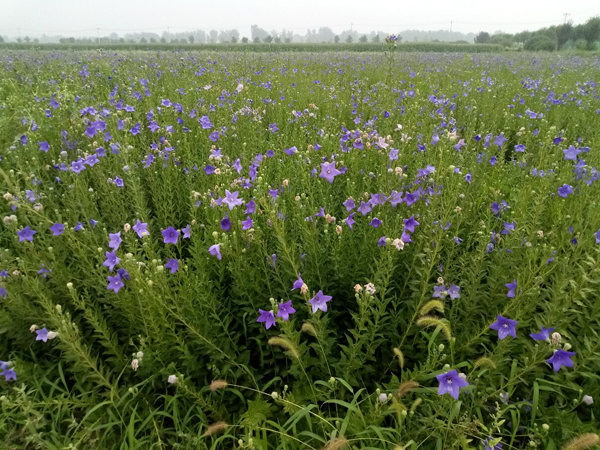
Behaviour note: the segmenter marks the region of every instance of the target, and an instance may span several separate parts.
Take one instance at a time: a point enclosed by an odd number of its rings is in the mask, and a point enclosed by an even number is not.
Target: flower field
[[[395,53],[382,53],[265,53],[174,51],[1,51],[0,56],[0,188],[0,444],[6,449],[495,449],[586,449],[600,442],[600,236],[600,61],[597,56],[506,54]]]

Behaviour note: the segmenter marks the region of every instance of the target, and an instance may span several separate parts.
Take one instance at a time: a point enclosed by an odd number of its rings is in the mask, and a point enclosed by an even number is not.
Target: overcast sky
[[[0,35],[18,36],[20,27],[21,35],[35,37],[43,34],[73,36],[95,36],[99,27],[101,36],[115,32],[122,35],[128,32],[149,31],[160,33],[169,27],[172,32],[237,28],[243,36],[250,36],[250,25],[257,24],[266,30],[285,29],[304,35],[307,28],[330,27],[337,33],[352,26],[361,33],[376,30],[395,32],[406,29],[435,30],[450,28],[450,21],[454,31],[469,32],[502,30],[513,33],[527,29],[531,30],[562,23],[566,12],[571,14],[568,18],[577,24],[586,21],[589,17],[600,14],[600,0],[505,0],[497,1],[475,0],[414,0],[410,2],[403,0],[300,0],[296,1],[274,0],[55,0],[0,0]]]

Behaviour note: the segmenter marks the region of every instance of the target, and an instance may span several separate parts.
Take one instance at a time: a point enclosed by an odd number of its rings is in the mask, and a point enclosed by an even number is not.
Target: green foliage
[[[517,53],[485,54],[500,47],[494,44],[393,43],[267,44],[158,45],[149,53],[136,46],[107,46],[95,52],[30,51],[0,52],[0,216],[0,288],[0,360],[10,360],[19,379],[0,382],[0,447],[11,449],[332,449],[474,449],[501,442],[504,448],[580,448],[597,444],[600,385],[600,248],[594,235],[600,226],[599,190],[598,63],[591,57]],[[123,240],[117,254],[129,275],[119,293],[107,289],[107,277],[116,275],[104,265],[110,234],[120,232]],[[456,398],[438,394],[438,376],[454,369],[469,381]],[[557,348],[572,349],[574,366],[555,373],[546,361]],[[500,339],[490,326],[501,315],[518,321],[515,338]],[[256,213],[219,204],[228,190],[256,203]],[[549,49],[550,36],[527,34],[513,39],[535,50]],[[100,146],[108,155],[78,175],[68,168],[72,162],[98,154]],[[371,213],[355,213],[353,229],[348,224],[347,199],[374,204]],[[165,245],[161,230],[190,226],[190,237]],[[330,183],[318,175],[325,160],[345,170]],[[414,204],[391,204],[392,191],[420,193]],[[331,297],[326,310],[314,310],[309,302],[319,290]],[[279,316],[269,329],[257,322],[259,308]],[[102,120],[111,135],[86,136],[89,125]],[[32,242],[19,242],[17,232],[27,226],[38,231]],[[140,237],[130,228],[138,219],[148,224],[149,235]],[[533,341],[542,326],[556,328],[548,341]],[[412,215],[420,223],[405,242],[400,240]],[[285,321],[278,312],[289,299],[296,311]],[[53,237],[48,227],[57,222],[66,224],[64,234]],[[57,334],[46,342],[35,340],[42,327]],[[559,28],[567,41],[578,38],[578,29]],[[572,144],[581,161],[565,160],[564,153]],[[566,199],[556,194],[564,183],[574,187]],[[180,261],[176,274],[164,268],[171,258]],[[208,115],[213,127],[204,130],[197,119]],[[507,297],[507,283],[518,282],[514,298]],[[150,109],[161,130],[148,129]],[[220,244],[221,260],[208,252],[211,245]],[[220,228],[225,214],[232,224],[229,233]],[[306,286],[291,290],[299,275]],[[125,180],[123,189],[114,184],[115,175]],[[248,216],[254,220],[251,228],[241,227]],[[48,152],[40,151],[41,140],[50,143]],[[508,140],[500,145],[493,139],[501,134]],[[149,153],[157,160],[145,168]],[[495,214],[491,204],[505,205]],[[129,131],[140,122],[140,134]],[[218,142],[208,139],[218,129]]]

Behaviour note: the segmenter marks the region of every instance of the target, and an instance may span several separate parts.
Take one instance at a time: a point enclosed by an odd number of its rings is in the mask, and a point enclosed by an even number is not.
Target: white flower
[[[387,402],[388,401],[388,397],[387,394],[383,393],[380,393],[378,397],[379,402],[382,403],[382,404]]]
[[[50,340],[51,340],[57,337],[58,335],[58,333],[54,331],[49,331],[47,335],[47,339]]]
[[[594,402],[593,397],[592,397],[588,395],[584,395],[582,399],[583,403],[584,403],[589,406],[590,404],[591,406]]]
[[[145,354],[141,351],[138,351],[136,355],[136,356],[138,359],[142,359],[144,355]]]
[[[509,393],[507,392],[501,392],[499,395],[501,402],[506,405],[507,403],[508,405]]]
[[[552,335],[552,343],[555,345],[560,344],[562,340],[562,337],[560,333],[556,332],[555,331]]]
[[[404,247],[405,243],[401,240],[403,239],[395,239],[392,243],[399,251],[404,249]]]
[[[278,397],[278,393],[274,391],[271,394],[271,396],[275,401]]]
[[[37,325],[33,324],[29,329],[30,332],[35,332],[37,328]]]
[[[365,285],[365,289],[370,295],[374,295],[376,291],[376,289],[373,283],[369,283]]]
[[[138,371],[137,370],[139,366],[139,360],[137,359],[133,359],[131,363],[131,367],[134,371]]]
[[[170,375],[168,378],[168,383],[171,384],[175,384],[177,383],[178,379],[176,375]]]

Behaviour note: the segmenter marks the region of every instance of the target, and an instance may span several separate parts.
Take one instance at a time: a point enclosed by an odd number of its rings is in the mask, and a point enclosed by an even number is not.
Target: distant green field
[[[387,49],[385,43],[363,43],[350,44],[346,43],[328,44],[269,44],[263,43],[253,44],[173,44],[53,44],[0,43],[0,48],[26,50],[30,49],[51,50],[87,50],[99,48],[110,50],[162,50],[203,51],[268,52],[328,52],[332,51],[347,52],[383,52]],[[499,52],[503,50],[503,46],[492,44],[476,44],[434,43],[420,43],[402,43],[398,44],[397,52],[449,52],[472,53],[482,53]]]

